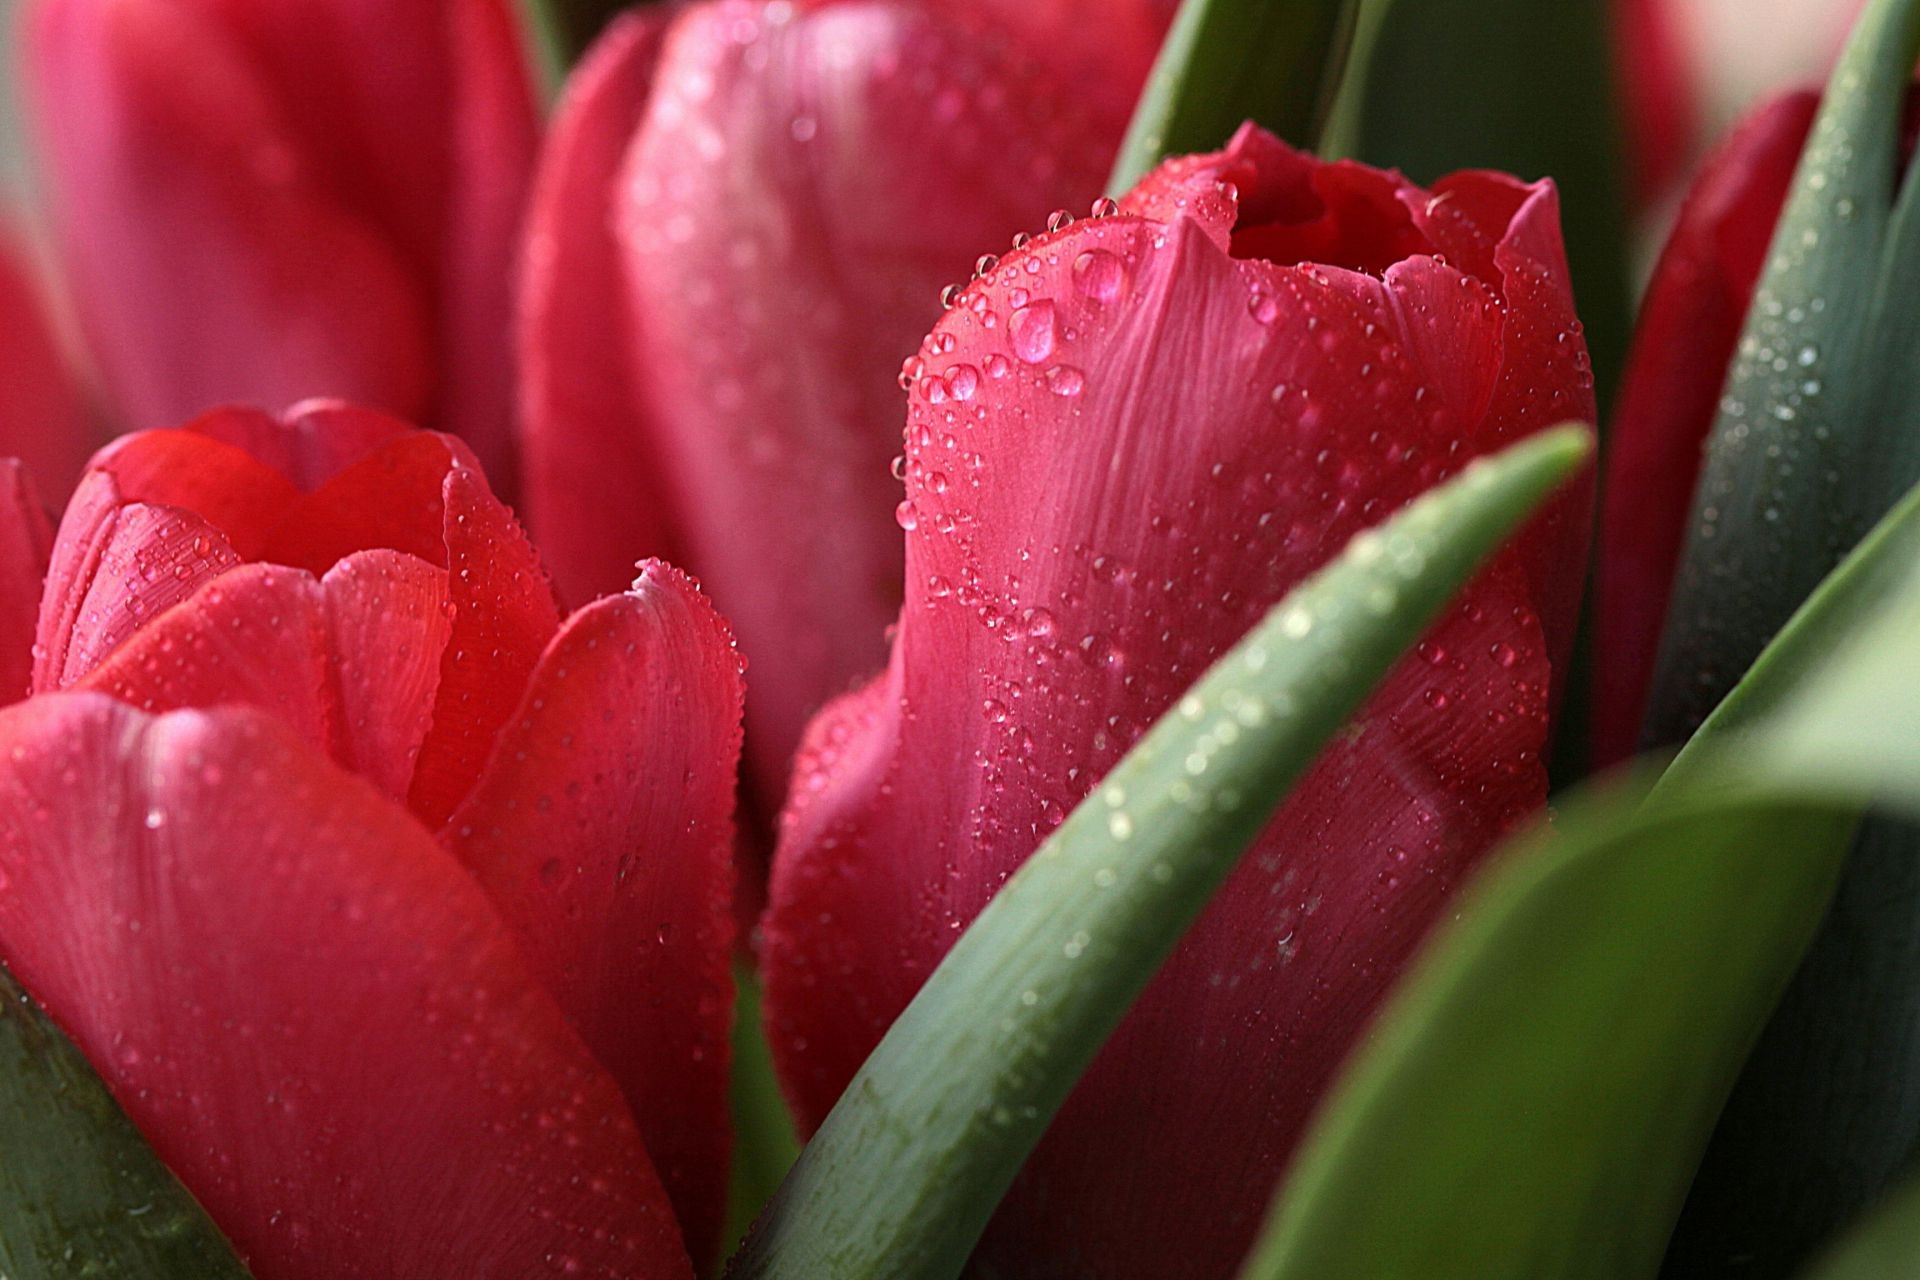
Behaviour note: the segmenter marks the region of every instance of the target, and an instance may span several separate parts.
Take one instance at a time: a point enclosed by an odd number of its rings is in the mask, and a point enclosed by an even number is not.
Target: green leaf
[[[736,966],[736,1004],[730,1096],[734,1132],[728,1217],[723,1236],[729,1253],[744,1239],[754,1220],[770,1200],[801,1150],[793,1122],[781,1093],[761,1017],[761,983],[751,967],[743,963]]]
[[[1920,288],[1920,183],[1908,180],[1897,198],[1902,106],[1920,47],[1920,0],[1872,0],[1840,62],[1776,232],[1770,263],[1760,282],[1712,434],[1648,711],[1648,740],[1665,744],[1682,741],[1741,676],[1782,624],[1869,528],[1920,478],[1920,363],[1912,358],[1920,334],[1914,304]]]
[[[1805,1274],[1805,1280],[1909,1280],[1920,1273],[1920,1182],[1907,1186],[1854,1230],[1831,1256]]]
[[[1246,1274],[1252,1280],[1339,1276],[1346,1280],[1621,1280],[1654,1275],[1722,1101],[1819,923],[1846,860],[1851,828],[1870,796],[1920,815],[1920,689],[1907,674],[1920,642],[1920,494],[1905,501],[1811,599],[1653,792],[1623,785],[1582,799],[1548,832],[1523,839],[1464,897],[1458,924],[1433,939],[1314,1127]]]
[[[536,42],[544,76],[550,87],[556,87],[608,23],[621,12],[647,0],[520,0],[526,23]]]
[[[1480,462],[1379,529],[1359,537],[1339,559],[1294,592],[1194,686],[1015,875],[962,937],[862,1068],[799,1161],[734,1264],[736,1280],[790,1277],[811,1280],[944,1280],[956,1276],[1009,1183],[1100,1046],[1318,751],[1480,563],[1590,451],[1585,431],[1562,427]]]
[[[105,1280],[238,1280],[248,1275],[214,1224],[146,1144],[76,1048],[51,1023],[0,968],[0,1275],[10,1280],[68,1280],[81,1276]]]
[[[1621,369],[1630,328],[1620,130],[1611,60],[1610,0],[1364,0],[1349,73],[1326,131],[1324,151],[1402,170],[1423,183],[1468,167],[1497,169],[1528,178],[1553,177],[1563,193],[1562,214],[1573,277],[1603,405]]]
[[[1107,189],[1121,195],[1166,157],[1217,150],[1250,118],[1298,147],[1313,148],[1337,86],[1351,38],[1358,0],[1184,0],[1139,102]]]

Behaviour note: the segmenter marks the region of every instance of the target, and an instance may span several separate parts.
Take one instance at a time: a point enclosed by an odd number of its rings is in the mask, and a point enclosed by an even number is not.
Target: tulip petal
[[[647,447],[654,433],[634,423],[646,410],[630,367],[641,342],[629,314],[614,221],[621,164],[652,90],[652,71],[668,21],[655,9],[640,9],[616,19],[569,78],[552,121],[535,186],[522,265],[520,327],[523,474],[528,517],[564,600],[583,601],[625,587],[640,556],[671,553],[665,496]]]
[[[343,763],[396,799],[407,796],[421,748],[432,723],[444,655],[453,632],[447,573],[417,558],[382,548],[349,555],[334,565],[322,579],[338,706],[338,731],[345,747]]]
[[[652,445],[680,522],[688,562],[732,621],[755,674],[747,747],[756,787],[769,799],[783,791],[791,752],[811,711],[884,662],[883,634],[898,610],[899,541],[882,533],[900,495],[886,468],[899,446],[900,366],[936,315],[941,286],[964,278],[978,256],[1062,205],[1084,210],[1098,194],[1126,121],[1111,94],[1054,73],[1042,56],[1013,39],[986,40],[960,7],[865,2],[805,7],[724,0],[685,11],[669,34],[620,185],[619,228],[650,411],[635,423],[659,433]]]
[[[207,1208],[261,1280],[506,1275],[691,1276],[665,1197],[618,1093],[531,974],[477,887],[405,814],[253,712],[229,710],[151,718],[104,699],[59,694],[0,715],[8,756],[0,807],[0,936],[8,965],[82,1048],[157,1151]]]
[[[413,415],[426,406],[429,355],[427,302],[389,242],[326,190],[260,77],[225,30],[185,6],[160,0],[45,0],[27,31],[32,90],[55,210],[80,319],[115,397],[134,427],[183,421],[208,406],[233,401],[281,406],[321,390]]]
[[[20,458],[52,496],[61,497],[70,492],[99,436],[47,317],[41,292],[4,219],[0,219],[0,453]]]
[[[316,400],[295,405],[278,418],[256,409],[224,407],[202,415],[182,428],[235,446],[287,479],[302,493],[312,492],[357,461],[411,429],[402,419],[343,402]]]
[[[1595,691],[1592,706],[1595,762],[1604,765],[1621,761],[1638,749],[1642,721],[1705,446],[1751,299],[1819,103],[1818,95],[1803,92],[1775,100],[1754,113],[1706,163],[1684,206],[1652,278],[1614,418],[1602,515],[1595,623]]]
[[[0,459],[0,705],[30,693],[36,625],[53,536],[48,517],[25,467],[16,459]]]
[[[353,552],[381,547],[397,550],[444,567],[448,564],[447,519],[443,491],[448,476],[456,470],[478,466],[471,453],[454,437],[430,432],[410,432],[397,436],[336,473],[318,488],[282,509],[279,520],[268,535],[260,557],[306,569],[317,576]]]
[[[490,493],[476,471],[458,468],[448,472],[443,485],[445,555],[453,614],[452,634],[442,659],[431,728],[421,746],[409,799],[410,808],[431,828],[440,826],[473,786],[560,619],[537,555],[508,510]]]
[[[99,452],[91,462],[82,488],[93,488],[95,472],[110,479],[114,502],[138,502],[190,511],[215,526],[244,559],[258,558],[267,534],[299,496],[297,490],[285,475],[244,447],[193,427],[140,432],[118,439]]]
[[[1520,379],[1508,339],[1560,312],[1530,289],[1494,306],[1506,284],[1439,263],[1413,212],[1426,193],[1353,167],[1298,176],[1304,159],[1253,133],[1216,158],[1170,166],[1166,219],[1102,218],[1038,240],[969,289],[924,346],[908,424],[908,593],[887,677],[818,722],[795,774],[765,931],[770,1029],[790,1095],[813,1125],[964,923],[1160,713],[1269,606],[1365,528],[1532,422],[1502,418],[1534,404],[1504,390]],[[1453,885],[1503,832],[1543,801],[1551,652],[1522,550],[1508,549],[1467,591],[1323,757],[1066,1105],[981,1246],[988,1267],[1066,1277],[1208,1277],[1232,1273],[1312,1106]],[[1580,399],[1577,360],[1538,366],[1542,398]],[[1335,254],[1334,266],[1244,255],[1298,241]],[[1482,232],[1492,272],[1529,194]]]
[[[697,1257],[717,1248],[726,1192],[728,1035],[732,1011],[732,821],[742,699],[740,665],[725,625],[687,577],[652,562],[628,593],[604,598],[573,615],[548,647],[472,794],[449,822],[444,837],[495,902],[533,967],[624,1090]]]

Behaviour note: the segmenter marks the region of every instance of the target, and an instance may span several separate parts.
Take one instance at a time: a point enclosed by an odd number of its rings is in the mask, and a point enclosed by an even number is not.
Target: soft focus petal
[[[655,436],[637,421],[647,410],[634,378],[633,362],[641,340],[630,319],[614,222],[621,165],[652,88],[652,69],[669,20],[656,9],[640,9],[618,18],[569,77],[553,118],[536,180],[522,264],[519,339],[524,487],[527,513],[563,598],[580,602],[620,588],[630,579],[637,558],[670,551],[665,489],[649,447]]]
[[[280,406],[322,391],[412,414],[425,408],[432,375],[428,300],[393,244],[327,188],[269,89],[227,32],[182,5],[164,0],[44,0],[28,30],[29,77],[62,247],[83,328],[128,426],[155,426],[181,421],[211,405],[235,400]]]
[[[668,1205],[620,1096],[523,962],[483,895],[407,816],[252,712],[226,711],[151,718],[103,699],[60,694],[0,715],[7,765],[0,773],[0,944],[7,964],[86,1053],[161,1156],[208,1210],[262,1280],[569,1274],[612,1277],[691,1275]]]
[[[1467,181],[1460,201],[1499,213],[1491,225],[1445,227],[1452,267],[1436,261],[1426,195],[1388,176],[1314,162],[1252,132],[1223,155],[1175,166],[1150,181],[1133,208],[1187,209],[1167,220],[1104,218],[1037,241],[969,290],[925,345],[909,418],[907,598],[890,668],[880,683],[821,717],[795,774],[766,932],[769,1021],[785,1082],[813,1125],[967,920],[1161,712],[1274,602],[1345,543],[1478,454],[1538,425],[1537,402],[1592,414],[1576,333],[1561,354],[1525,341],[1526,369],[1506,354],[1565,305],[1540,293],[1555,276],[1530,238],[1551,226],[1551,205],[1517,184],[1504,203]],[[982,1247],[989,1268],[1054,1277],[1211,1277],[1232,1273],[1316,1098],[1459,877],[1514,822],[1541,803],[1551,666],[1525,547],[1501,554],[1338,738],[1097,1062],[1022,1175]],[[1473,229],[1490,279],[1468,277]],[[1307,245],[1330,265],[1292,266]]]
[[[1084,210],[1099,192],[1126,118],[1113,93],[1087,91],[1086,80],[1057,74],[1011,23],[991,26],[963,6],[904,5],[867,0],[818,7],[722,0],[687,11],[669,35],[620,186],[618,218],[649,411],[635,422],[658,433],[651,447],[668,484],[687,561],[734,624],[754,672],[748,743],[755,786],[770,799],[783,790],[790,754],[811,711],[884,662],[883,632],[899,608],[900,538],[888,523],[901,494],[887,466],[899,449],[900,366],[936,315],[942,286],[965,278],[978,255],[1062,205]]]
[[[1631,169],[1637,197],[1644,204],[1653,204],[1681,174],[1690,160],[1698,123],[1700,86],[1693,79],[1685,45],[1686,35],[1672,0],[1613,0],[1614,44],[1628,132]]]
[[[1824,82],[1867,0],[1662,0],[1684,51],[1688,71],[1707,110],[1709,126],[1725,127],[1760,101],[1804,84]]]
[[[46,511],[26,469],[18,460],[0,459],[0,705],[14,701],[30,691],[36,626],[52,542],[52,531]]]
[[[1650,284],[1610,435],[1600,541],[1595,626],[1594,759],[1605,766],[1634,753],[1705,444],[1753,292],[1818,105],[1818,96],[1806,92],[1775,100],[1746,120],[1704,167],[1679,217]]]
[[[725,625],[688,579],[664,565],[649,564],[630,592],[600,600],[572,616],[547,649],[473,794],[449,822],[445,837],[507,918],[531,964],[625,1091],[696,1256],[708,1257],[718,1245],[727,1184],[727,1066],[732,1007],[732,821],[742,699],[740,665]]]
[[[0,454],[18,457],[48,493],[57,497],[69,492],[97,441],[85,400],[64,358],[43,303],[43,295],[11,230],[0,218]]]

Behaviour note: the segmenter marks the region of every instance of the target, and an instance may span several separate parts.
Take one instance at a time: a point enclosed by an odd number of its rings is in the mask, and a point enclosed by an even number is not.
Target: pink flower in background
[[[1594,415],[1592,380],[1567,278],[1554,187],[1481,172],[1453,176],[1429,191],[1358,164],[1322,164],[1249,127],[1222,153],[1170,162],[1109,215],[1040,237],[999,261],[962,294],[909,365],[905,605],[886,674],[825,712],[811,727],[782,826],[764,954],[770,1032],[785,1083],[805,1125],[817,1125],[891,1021],[991,895],[1179,694],[1278,600],[1362,531],[1474,458],[1537,429]],[[1543,803],[1550,703],[1573,631],[1591,483],[1556,503],[1469,588],[1319,762],[1095,1064],[1014,1186],[981,1248],[989,1273],[1057,1277],[1209,1277],[1232,1274],[1319,1093],[1460,879],[1504,832]]]
[[[0,218],[0,456],[15,457],[50,495],[66,494],[98,441],[86,401],[61,348],[41,283],[35,276],[26,246]]]

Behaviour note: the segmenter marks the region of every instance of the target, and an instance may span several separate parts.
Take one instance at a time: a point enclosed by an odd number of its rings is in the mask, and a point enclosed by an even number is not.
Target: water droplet
[[[1057,341],[1057,319],[1054,304],[1049,300],[1043,299],[1015,312],[1011,318],[1009,332],[1015,354],[1026,363],[1035,365],[1043,362],[1054,352]]]
[[[1049,370],[1045,376],[1050,389],[1056,396],[1065,397],[1077,396],[1084,388],[1084,374],[1078,369],[1071,366],[1062,365]]]
[[[1119,256],[1105,250],[1096,249],[1081,253],[1073,264],[1074,280],[1081,293],[1090,298],[1104,303],[1114,301],[1124,290],[1126,270]]]

